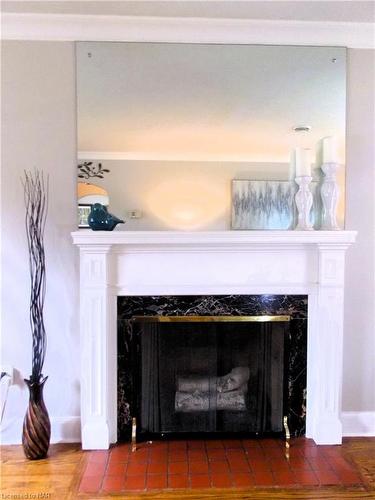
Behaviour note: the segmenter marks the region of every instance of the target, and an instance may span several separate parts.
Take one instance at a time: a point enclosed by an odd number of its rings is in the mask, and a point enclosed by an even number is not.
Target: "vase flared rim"
[[[44,384],[48,378],[48,376],[46,376],[44,377],[41,373],[38,380],[34,379],[31,375],[29,379],[24,379],[24,382],[30,387],[39,385],[38,386],[44,385]]]

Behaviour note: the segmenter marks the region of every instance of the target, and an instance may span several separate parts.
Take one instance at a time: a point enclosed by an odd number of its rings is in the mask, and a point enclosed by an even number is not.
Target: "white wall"
[[[104,168],[110,170],[103,179],[93,178],[90,182],[105,189],[109,196],[109,211],[126,221],[125,230],[227,230],[231,228],[231,188],[233,179],[271,180],[288,180],[294,178],[294,172],[287,163],[266,163],[203,161],[182,161],[106,160],[93,161],[95,166],[99,161]],[[341,169],[339,181],[341,188],[337,219],[340,227],[344,228],[345,170]],[[139,210],[142,215],[140,219],[130,219],[128,213],[133,210]],[[313,171],[314,180],[319,180],[319,168]]]
[[[24,214],[22,189],[20,179],[23,169],[36,166],[50,173],[50,204],[46,238],[48,288],[45,309],[48,348],[44,372],[49,375],[45,393],[45,398],[52,420],[54,439],[76,438],[79,409],[79,385],[78,282],[78,267],[77,252],[71,243],[70,232],[76,226],[76,173],[74,44],[62,42],[5,42],[3,46],[3,74],[2,181],[1,185],[3,222],[2,227],[2,363],[12,364],[17,370],[16,385],[11,389],[5,415],[4,442],[18,442],[21,434],[21,424],[27,404],[27,391],[21,380],[30,374],[31,341],[28,320],[28,302],[29,288],[26,245],[23,222]],[[360,230],[359,241],[348,255],[347,310],[345,319],[344,384],[343,409],[354,411],[375,411],[374,376],[374,220],[373,89],[373,51],[350,50],[348,69],[348,115],[349,119],[347,149],[347,228]]]
[[[358,230],[358,238],[356,244],[348,251],[346,272],[344,372],[343,408],[348,411],[375,410],[375,231],[375,55],[375,50],[348,50],[347,103],[347,180],[346,203],[346,228]]]
[[[288,180],[289,166],[281,163],[264,166],[225,162],[130,161],[116,160],[103,160],[101,165],[111,171],[101,179],[92,179],[92,183],[100,186],[107,190],[109,195],[109,211],[126,220],[125,230],[160,230],[183,229],[206,230],[225,230],[231,228],[231,180],[245,178],[265,180],[280,179]],[[129,220],[128,212],[134,209],[140,210],[143,214],[140,219]]]
[[[52,421],[53,433],[63,437],[75,430],[70,427],[77,423],[79,412],[79,374],[78,289],[78,263],[75,249],[71,243],[70,232],[75,228],[76,218],[75,200],[76,196],[76,157],[74,47],[73,43],[4,42],[2,54],[2,165],[1,180],[2,208],[2,362],[13,366],[16,370],[16,384],[11,388],[6,409],[3,438],[5,443],[19,441],[21,434],[20,420],[24,415],[27,403],[27,389],[21,379],[30,375],[31,365],[31,337],[28,319],[29,294],[28,256],[24,225],[24,207],[21,177],[24,169],[40,168],[50,175],[50,199],[45,241],[47,265],[47,291],[45,307],[45,320],[48,339],[47,353],[44,371],[49,377],[45,387],[45,399]]]

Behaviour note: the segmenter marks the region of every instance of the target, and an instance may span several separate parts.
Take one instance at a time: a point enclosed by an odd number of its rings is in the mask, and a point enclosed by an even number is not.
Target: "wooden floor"
[[[108,496],[78,495],[79,482],[89,454],[82,452],[78,444],[51,445],[49,459],[33,462],[25,460],[21,446],[5,446],[1,448],[1,472],[0,499],[39,499],[48,498],[59,500],[82,498],[80,499],[112,498]],[[363,488],[325,487],[296,489],[264,488],[216,490],[207,490],[173,491],[131,495],[115,496],[125,499],[149,498],[153,500],[171,499],[177,500],[233,499],[241,500],[264,499],[272,500],[283,499],[338,499],[375,498],[375,438],[346,438],[343,447],[346,457],[355,463],[361,473],[367,481],[369,487]]]

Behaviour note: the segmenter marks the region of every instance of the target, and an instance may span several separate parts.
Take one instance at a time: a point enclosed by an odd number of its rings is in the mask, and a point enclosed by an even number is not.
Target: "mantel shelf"
[[[72,233],[73,243],[79,246],[100,245],[124,245],[142,247],[140,246],[150,247],[154,246],[187,247],[191,246],[205,248],[209,247],[224,248],[231,247],[232,250],[245,246],[254,245],[267,245],[268,247],[304,245],[308,244],[317,245],[347,246],[355,242],[357,231],[196,231],[192,232],[178,231],[115,231],[109,232],[103,231],[80,230]]]

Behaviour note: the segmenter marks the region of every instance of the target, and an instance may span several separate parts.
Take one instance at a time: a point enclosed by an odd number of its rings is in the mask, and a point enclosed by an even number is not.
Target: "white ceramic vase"
[[[295,198],[298,214],[298,221],[295,230],[313,230],[313,226],[310,221],[310,213],[312,208],[313,202],[313,196],[310,190],[309,185],[312,181],[312,177],[308,176],[299,176],[295,178],[295,182],[298,184],[299,188],[295,196]]]
[[[336,215],[339,198],[339,188],[337,182],[336,175],[339,165],[336,163],[323,163],[321,167],[324,174],[323,181],[321,187],[321,196],[323,208],[321,230],[338,230],[340,229],[337,223]]]

